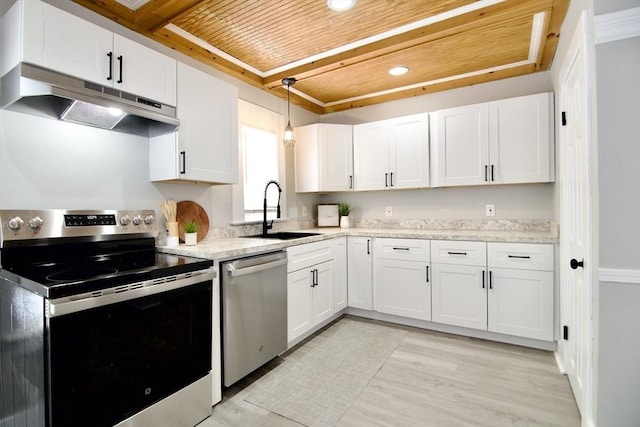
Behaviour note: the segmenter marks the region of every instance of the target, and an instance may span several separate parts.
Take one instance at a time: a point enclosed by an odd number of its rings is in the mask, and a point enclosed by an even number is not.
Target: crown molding
[[[607,268],[599,268],[599,278],[600,282],[610,282],[619,283],[636,284],[640,285],[640,270],[615,269]]]

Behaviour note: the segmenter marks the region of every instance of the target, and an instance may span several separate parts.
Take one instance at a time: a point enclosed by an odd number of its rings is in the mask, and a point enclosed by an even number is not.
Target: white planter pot
[[[343,228],[349,228],[350,226],[350,221],[349,216],[341,216],[340,219],[340,227]]]
[[[185,245],[190,246],[196,245],[197,243],[197,232],[195,233],[185,233]]]

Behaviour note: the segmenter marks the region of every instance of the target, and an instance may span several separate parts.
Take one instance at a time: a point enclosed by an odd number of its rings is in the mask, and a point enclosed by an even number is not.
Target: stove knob
[[[24,221],[19,217],[15,217],[10,220],[9,221],[7,225],[9,229],[15,232],[19,231],[24,224]]]
[[[122,226],[126,226],[130,224],[131,222],[131,218],[127,215],[124,216],[120,218],[120,223]]]
[[[142,224],[143,220],[141,215],[135,215],[132,221],[134,225],[138,226]]]
[[[144,222],[146,225],[150,225],[154,223],[154,219],[153,215],[148,215],[148,216],[144,218]]]
[[[28,223],[29,228],[33,230],[39,230],[42,226],[44,222],[40,217],[36,216],[37,217],[32,218]]]

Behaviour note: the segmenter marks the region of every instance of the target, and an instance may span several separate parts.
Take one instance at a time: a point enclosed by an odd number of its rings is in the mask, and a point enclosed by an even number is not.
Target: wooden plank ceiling
[[[79,4],[163,44],[243,81],[286,99],[282,78],[295,77],[298,81],[292,88],[291,102],[320,114],[323,114],[531,73],[549,69],[560,36],[559,31],[570,0],[357,0],[354,8],[344,12],[331,11],[323,0],[149,0],[137,8],[135,0],[73,0]],[[409,72],[401,76],[390,76],[387,70],[398,65],[409,67]]]

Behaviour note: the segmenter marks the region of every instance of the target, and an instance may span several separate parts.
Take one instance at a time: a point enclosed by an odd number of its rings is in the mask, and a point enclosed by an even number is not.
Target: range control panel
[[[154,210],[102,210],[98,211],[82,210],[0,210],[0,248],[3,241],[72,237],[93,237],[111,235],[136,234],[143,234],[157,236],[158,229]]]

